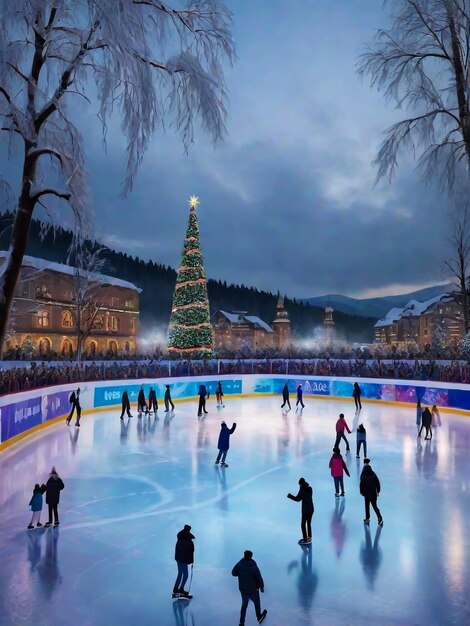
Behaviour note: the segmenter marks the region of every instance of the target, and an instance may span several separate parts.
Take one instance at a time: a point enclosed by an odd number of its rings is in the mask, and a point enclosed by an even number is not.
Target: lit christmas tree
[[[214,345],[214,332],[210,320],[210,313],[207,290],[207,286],[199,235],[199,229],[196,211],[198,200],[194,195],[189,199],[190,209],[188,224],[183,250],[181,265],[178,270],[169,327],[169,337],[168,350],[193,358],[204,356],[210,356]]]

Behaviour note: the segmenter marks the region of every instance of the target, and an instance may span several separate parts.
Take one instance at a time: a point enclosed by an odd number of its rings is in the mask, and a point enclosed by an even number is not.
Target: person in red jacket
[[[333,448],[333,454],[330,460],[329,465],[334,482],[335,486],[335,496],[337,497],[345,495],[344,489],[343,476],[344,471],[349,477],[350,475],[349,471],[345,463],[338,447]]]
[[[341,413],[337,422],[336,423],[336,439],[334,447],[339,449],[339,445],[342,438],[346,443],[346,452],[350,451],[349,443],[344,433],[345,429],[346,429],[348,433],[352,433],[346,421],[343,413]]]

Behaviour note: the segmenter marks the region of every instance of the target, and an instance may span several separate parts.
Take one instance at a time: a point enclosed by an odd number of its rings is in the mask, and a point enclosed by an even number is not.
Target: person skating
[[[421,423],[421,427],[418,433],[418,437],[420,437],[422,431],[425,427],[425,440],[432,439],[432,413],[427,406],[422,413]]]
[[[301,406],[301,410],[300,408],[301,412],[305,406],[303,402],[303,391],[302,384],[299,384],[297,388],[297,392],[296,407],[298,407],[299,403]]]
[[[221,424],[221,428],[218,441],[218,448],[219,452],[215,462],[215,464],[219,464],[220,461],[222,467],[228,467],[225,461],[229,447],[230,441],[230,437],[236,429],[236,423],[233,423],[232,427],[233,428],[229,429],[224,420]]]
[[[299,544],[307,544],[311,543],[312,538],[311,521],[314,513],[313,494],[312,487],[307,483],[303,477],[298,480],[299,490],[296,496],[290,493],[286,497],[297,502],[302,502],[301,516],[301,524],[302,538],[299,542]]]
[[[355,403],[355,408],[360,411],[362,409],[361,398],[361,389],[358,383],[356,381],[353,386],[353,396]]]
[[[216,390],[216,394],[217,406],[220,407],[224,408],[225,406],[223,402],[223,397],[224,395],[222,387],[221,381],[218,381],[218,382]]]
[[[244,550],[244,557],[232,568],[232,576],[238,577],[238,583],[242,601],[240,613],[240,626],[244,626],[247,608],[250,600],[253,602],[258,623],[262,623],[267,615],[267,609],[261,610],[261,606],[259,592],[264,592],[264,582],[259,569],[256,563],[253,559],[253,553],[249,550]]]
[[[356,434],[356,458],[360,458],[360,452],[361,444],[363,447],[364,457],[367,457],[367,447],[366,434],[366,430],[363,424],[360,424],[357,429]]]
[[[377,516],[379,525],[383,526],[383,519],[380,511],[377,505],[377,497],[379,496],[381,487],[380,482],[377,476],[370,466],[370,461],[367,457],[364,461],[364,465],[360,479],[360,494],[364,497],[365,505],[365,516],[364,523],[369,524],[370,518],[370,506],[371,504]]]
[[[432,424],[435,426],[441,426],[441,419],[439,411],[436,405],[432,405]]]
[[[334,482],[335,488],[335,496],[337,497],[345,495],[344,487],[343,474],[344,471],[348,476],[351,476],[338,447],[333,448],[333,454],[330,460],[329,465]]]
[[[142,414],[143,413],[148,414],[149,410],[146,402],[144,389],[144,385],[142,384],[139,391],[137,401],[137,405],[138,417],[141,418]]]
[[[155,389],[151,386],[149,391],[148,398],[148,402],[149,412],[153,412],[156,416],[158,409],[158,403]]]
[[[130,403],[128,393],[127,391],[124,391],[122,395],[121,401],[122,409],[120,417],[121,420],[123,420],[125,412],[126,413],[127,411],[127,415],[130,419],[132,416],[130,412]]]
[[[46,504],[48,504],[48,522],[44,525],[48,527],[52,525],[53,517],[54,515],[54,525],[59,526],[58,506],[60,499],[60,491],[65,488],[62,480],[58,475],[54,465],[51,470],[50,476],[46,484]]]
[[[344,433],[345,429],[350,433],[352,433],[346,421],[343,413],[341,413],[336,423],[336,439],[334,447],[339,448],[340,442],[343,438],[346,443],[346,452],[350,451],[349,443]]]
[[[291,410],[289,391],[287,381],[284,386],[282,391],[283,403],[281,406],[282,409],[287,403],[288,408],[287,412]]]
[[[32,497],[29,503],[32,512],[32,516],[28,529],[30,530],[36,527],[42,527],[42,524],[40,522],[40,517],[42,509],[43,503],[43,494],[46,490],[46,485],[35,484]]]
[[[198,395],[199,397],[198,412],[198,416],[202,416],[203,413],[207,414],[208,412],[206,409],[206,405],[207,389],[205,385],[201,384],[199,387]]]
[[[193,596],[188,593],[190,592],[183,590],[188,578],[188,565],[193,565],[194,561],[194,546],[193,539],[195,539],[194,535],[191,534],[191,526],[185,525],[183,529],[177,533],[177,540],[175,548],[175,560],[177,564],[178,573],[175,582],[172,595],[173,599],[183,598],[186,599],[192,599]]]
[[[170,385],[166,384],[165,386],[166,388],[164,396],[165,412],[169,411],[170,404],[171,406],[171,410],[174,411],[174,404],[171,397]]]
[[[420,432],[422,416],[422,412],[421,403],[419,399],[417,400],[416,415],[416,423],[418,434],[418,438]]]
[[[75,426],[80,426],[81,409],[80,400],[80,388],[77,388],[77,390],[72,392],[69,398],[69,401],[71,405],[71,409],[69,414],[66,420],[66,424],[69,425],[75,411],[76,411],[76,421]]]

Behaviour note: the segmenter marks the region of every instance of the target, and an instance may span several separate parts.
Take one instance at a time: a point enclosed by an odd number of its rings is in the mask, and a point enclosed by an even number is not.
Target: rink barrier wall
[[[422,405],[437,405],[440,409],[467,414],[470,412],[470,386],[464,384],[421,381],[399,381],[391,379],[365,379],[328,377],[249,374],[245,375],[200,376],[191,378],[142,379],[138,382],[126,380],[86,382],[55,386],[15,393],[0,397],[0,450],[10,446],[48,426],[63,420],[70,411],[69,396],[79,385],[82,410],[83,415],[94,411],[115,409],[121,406],[122,393],[127,390],[131,403],[135,403],[140,386],[144,385],[146,398],[151,385],[156,390],[159,406],[163,404],[165,385],[170,383],[173,402],[196,400],[200,383],[204,385],[214,397],[217,383],[221,379],[225,396],[230,397],[280,395],[286,381],[291,394],[295,394],[298,385],[302,384],[305,397],[314,396],[320,398],[352,401],[353,382],[359,382],[364,401],[394,404],[411,407],[416,405],[418,398]]]

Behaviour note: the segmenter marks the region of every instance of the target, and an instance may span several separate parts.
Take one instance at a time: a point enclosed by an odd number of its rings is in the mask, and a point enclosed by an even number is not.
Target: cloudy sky
[[[125,200],[120,195],[120,183],[125,175],[125,144],[117,128],[112,135],[108,155],[101,149],[99,129],[90,110],[84,117],[92,202],[96,217],[95,235],[109,246],[172,266],[178,266],[188,214],[187,200],[192,193],[200,197],[199,216],[207,276],[302,297],[331,293],[362,296],[404,292],[441,281],[448,213],[445,198],[422,184],[410,158],[405,158],[395,181],[374,187],[375,172],[371,163],[386,127],[402,116],[355,74],[355,62],[365,43],[370,42],[377,28],[388,26],[387,13],[379,0],[227,0],[234,14],[234,34],[239,59],[235,67],[226,71],[231,100],[226,141],[215,148],[200,132],[189,155],[185,155],[179,138],[170,131],[157,133],[141,168],[133,193]]]

